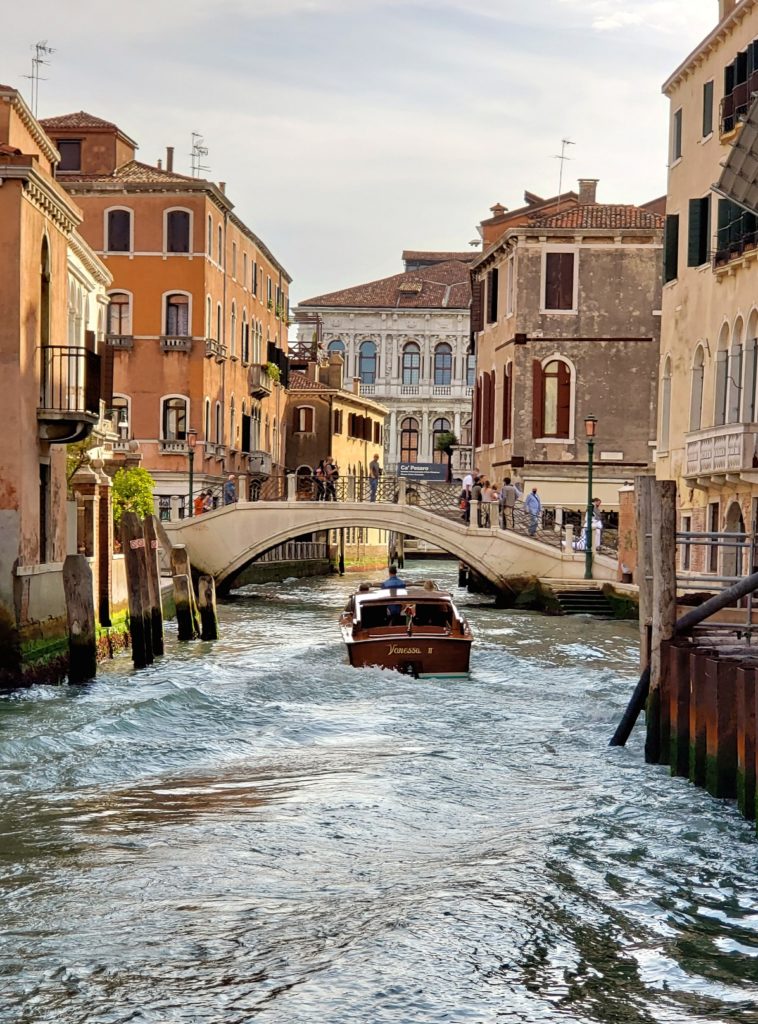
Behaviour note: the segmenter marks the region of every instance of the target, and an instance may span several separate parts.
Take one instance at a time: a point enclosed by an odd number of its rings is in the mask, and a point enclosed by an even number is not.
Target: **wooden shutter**
[[[569,367],[563,362],[559,360],[558,365],[557,426],[557,437],[568,438],[570,434],[571,378]]]
[[[470,326],[471,332],[475,334],[483,330],[483,301],[484,283],[482,279],[472,281],[471,321]]]
[[[543,425],[544,417],[543,371],[540,361],[535,359],[533,362],[533,379],[532,402],[533,406],[532,415],[532,433],[534,438],[538,438],[543,436],[544,429]]]
[[[100,354],[101,358],[100,371],[101,369],[100,392],[100,399],[104,402],[106,409],[111,408],[113,400],[114,356],[114,350],[112,346],[106,344],[101,346]]]
[[[664,244],[664,284],[677,278],[678,274],[679,219],[679,214],[671,214],[666,217]]]
[[[703,112],[702,135],[704,137],[710,135],[713,129],[713,106],[714,84],[713,80],[705,83],[703,87]]]
[[[498,309],[498,290],[499,286],[498,279],[499,279],[498,270],[495,268],[488,272],[487,279],[487,319],[488,323],[494,323],[497,321]]]
[[[689,200],[688,266],[692,267],[699,266],[706,262],[708,258],[708,253],[710,229],[710,196]]]
[[[479,448],[482,442],[481,424],[482,406],[482,378],[480,377],[477,381],[474,394],[474,447]]]
[[[101,357],[93,351],[85,350],[85,399],[85,412],[98,413],[101,393]]]
[[[545,309],[567,310],[573,308],[574,290],[574,253],[568,252],[548,252],[546,256],[545,271]]]

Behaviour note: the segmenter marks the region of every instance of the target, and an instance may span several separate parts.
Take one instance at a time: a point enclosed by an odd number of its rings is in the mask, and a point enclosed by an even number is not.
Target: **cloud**
[[[701,24],[703,33],[712,26],[715,3],[706,4],[679,0],[588,0],[558,0],[564,6],[576,9],[579,16],[588,17],[593,28],[600,31],[614,31],[634,26],[643,27],[652,34],[671,34],[680,32],[685,29],[692,30],[694,24]]]

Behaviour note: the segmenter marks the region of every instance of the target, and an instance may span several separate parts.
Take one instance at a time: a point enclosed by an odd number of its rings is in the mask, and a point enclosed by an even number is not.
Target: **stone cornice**
[[[53,164],[57,164],[60,160],[60,154],[40,125],[16,89],[0,90],[0,98],[9,103],[42,151],[46,158]]]
[[[737,7],[694,49],[664,83],[662,87],[663,94],[669,96],[674,87],[687,77],[697,63],[706,58],[712,50],[727,40],[735,27],[751,14],[757,4],[758,0],[741,0]]]
[[[21,180],[23,185],[23,194],[28,201],[48,217],[68,236],[76,229],[82,221],[82,217],[77,207],[67,201],[65,194],[57,189],[54,183],[40,172],[34,163],[17,164],[0,164],[0,178]]]
[[[92,276],[96,282],[106,287],[112,285],[113,277],[107,268],[77,232],[73,230],[69,237],[69,246],[74,255],[79,259],[85,268]]]

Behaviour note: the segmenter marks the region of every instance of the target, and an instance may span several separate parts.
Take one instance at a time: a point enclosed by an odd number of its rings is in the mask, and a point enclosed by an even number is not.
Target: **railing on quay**
[[[676,534],[678,568],[677,575],[677,592],[709,595],[725,590],[756,570],[758,566],[758,536],[757,532],[735,531],[681,531]],[[745,614],[739,616],[739,621],[716,621],[709,619],[694,630],[699,633],[720,632],[733,632],[750,644],[754,643],[754,638],[758,630],[758,624],[752,623],[755,594],[751,593],[737,602],[737,610]],[[683,602],[688,602],[685,595]]]

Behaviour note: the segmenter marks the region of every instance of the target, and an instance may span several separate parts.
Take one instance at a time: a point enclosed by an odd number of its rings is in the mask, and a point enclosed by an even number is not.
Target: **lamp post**
[[[194,470],[194,460],[197,435],[197,431],[190,428],[187,432],[187,442],[188,446],[187,450],[189,475],[189,489],[188,516],[192,517],[194,513],[193,498]]]
[[[593,509],[593,467],[594,447],[597,421],[596,417],[590,415],[584,418],[588,452],[588,476],[587,513],[585,535],[585,569],[584,578],[590,581],[593,577],[593,546],[594,542],[592,525]]]

